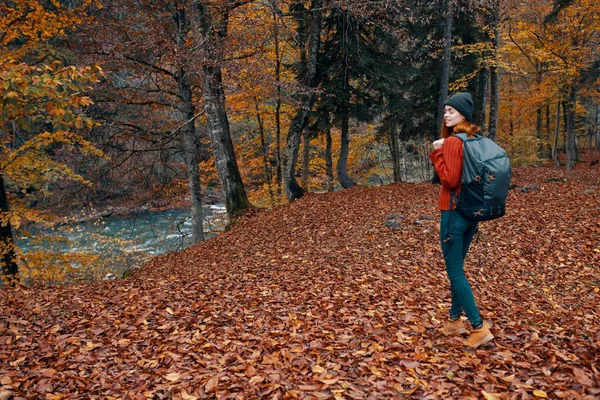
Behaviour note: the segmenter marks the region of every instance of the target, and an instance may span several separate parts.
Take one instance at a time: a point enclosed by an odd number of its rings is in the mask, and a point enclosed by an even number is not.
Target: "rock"
[[[403,219],[406,217],[400,214],[392,214],[388,216],[387,220]]]
[[[515,184],[511,184],[509,187],[509,191],[510,190],[520,187],[519,186]]]
[[[524,187],[520,189],[519,192],[523,193],[527,193],[529,192],[529,188],[528,187]]]
[[[537,191],[542,189],[538,186],[539,185],[534,184],[533,184],[529,186],[529,190],[533,190]]]
[[[586,189],[584,192],[584,194],[592,194],[596,193],[596,192],[595,188],[588,188],[590,189]]]
[[[386,222],[386,226],[387,226],[394,230],[399,229],[402,227],[401,223],[397,222],[399,221],[391,220],[387,220]]]
[[[400,229],[402,227],[402,223],[399,220],[406,218],[402,215],[396,214],[392,214],[387,218],[386,222],[386,226],[387,226],[394,230],[396,229]]]
[[[424,225],[424,222],[418,219],[414,221],[414,224],[417,225]]]

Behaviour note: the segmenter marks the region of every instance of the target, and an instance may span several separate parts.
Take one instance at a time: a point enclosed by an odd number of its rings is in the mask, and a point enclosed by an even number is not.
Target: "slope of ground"
[[[307,196],[288,206],[248,214],[230,231],[187,250],[159,257],[127,279],[77,287],[1,289],[0,294],[0,389],[25,398],[155,398],[278,399],[485,398],[490,399],[565,398],[600,398],[600,169],[586,164],[571,172],[546,168],[516,169],[506,218],[482,224],[479,241],[474,243],[465,267],[483,316],[495,322],[495,340],[474,351],[464,346],[461,337],[447,338],[437,332],[446,317],[450,294],[439,247],[436,203],[439,187],[429,184],[398,184],[381,187],[360,187],[334,193]]]

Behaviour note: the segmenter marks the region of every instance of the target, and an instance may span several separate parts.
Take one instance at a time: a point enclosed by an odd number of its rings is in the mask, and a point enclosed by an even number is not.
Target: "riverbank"
[[[145,200],[132,199],[126,200],[111,200],[101,205],[89,206],[78,210],[70,209],[69,211],[59,210],[60,214],[58,226],[73,225],[84,223],[88,223],[105,218],[114,217],[126,217],[142,213],[151,212],[161,212],[173,210],[189,210],[191,206],[191,201],[189,196],[181,195],[180,196],[169,198]],[[211,190],[205,190],[203,194],[203,205],[222,205],[224,202],[222,193]]]

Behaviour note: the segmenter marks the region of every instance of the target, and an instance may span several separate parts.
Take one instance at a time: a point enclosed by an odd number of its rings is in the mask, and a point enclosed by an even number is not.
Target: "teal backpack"
[[[489,138],[478,135],[470,138],[466,133],[454,134],[463,141],[463,149],[464,161],[461,181],[462,185],[456,208],[467,220],[484,221],[495,219],[505,215],[506,201],[510,185],[511,171],[510,161],[505,151]],[[452,191],[452,197],[456,198],[454,191]]]

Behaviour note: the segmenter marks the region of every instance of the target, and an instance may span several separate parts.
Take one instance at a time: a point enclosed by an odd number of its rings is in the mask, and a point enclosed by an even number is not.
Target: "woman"
[[[475,302],[472,290],[464,274],[464,261],[473,237],[477,230],[478,225],[476,221],[470,221],[461,216],[459,212],[453,212],[461,189],[461,180],[463,160],[463,144],[461,139],[452,135],[463,132],[471,136],[480,131],[480,127],[470,122],[473,115],[473,102],[470,93],[459,93],[445,100],[445,112],[440,139],[433,142],[434,151],[429,155],[443,188],[438,202],[441,213],[440,231],[441,245],[448,277],[450,281],[452,302],[449,314],[449,320],[440,331],[447,335],[464,334],[466,330],[460,317],[464,311],[471,325],[472,329],[467,341],[470,346],[475,348],[493,339],[490,329],[493,324],[482,320]]]

